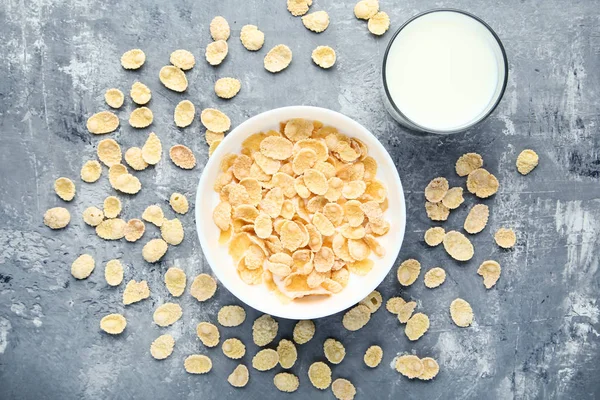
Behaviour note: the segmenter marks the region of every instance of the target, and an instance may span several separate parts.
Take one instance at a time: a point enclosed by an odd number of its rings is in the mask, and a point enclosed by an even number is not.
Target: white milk
[[[498,42],[491,32],[477,20],[459,12],[447,11],[437,11],[420,16],[406,25],[395,38],[390,46],[384,70],[384,77],[391,102],[397,110],[392,106],[392,114],[406,124],[420,130],[433,131],[441,133],[464,130],[483,119],[496,104],[503,91],[506,75],[504,55]],[[404,115],[398,115],[397,111]]]

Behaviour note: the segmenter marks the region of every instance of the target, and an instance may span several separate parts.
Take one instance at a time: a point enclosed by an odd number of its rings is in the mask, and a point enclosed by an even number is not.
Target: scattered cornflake
[[[195,115],[195,106],[190,100],[184,100],[179,102],[174,111],[174,121],[177,127],[183,128],[189,126],[193,122]]]
[[[86,126],[89,132],[96,135],[105,134],[115,131],[119,125],[119,119],[116,115],[109,111],[102,111],[91,116],[87,121]]]
[[[483,168],[480,168],[475,170],[468,175],[467,182],[467,188],[469,192],[475,195],[480,198],[485,198],[489,197],[493,195],[497,192],[499,187],[499,183],[496,177]]]
[[[175,303],[165,303],[156,309],[153,315],[153,319],[155,324],[162,327],[170,326],[180,319],[183,313],[180,305]]]
[[[277,347],[277,351],[278,355],[279,363],[282,368],[287,369],[292,368],[295,363],[297,359],[297,351],[295,346],[293,342],[286,339],[281,339]]]
[[[106,263],[105,268],[105,274],[104,272],[105,279],[108,285],[112,286],[116,286],[120,285],[123,280],[124,273],[122,265],[120,261],[116,259],[112,259]]]
[[[163,222],[165,218],[162,209],[157,205],[149,205],[145,210],[142,215],[142,219],[153,224],[158,227],[162,226]]]
[[[367,349],[363,358],[364,362],[368,367],[373,368],[377,367],[380,363],[382,359],[383,355],[383,351],[381,347],[377,345],[373,345]]]
[[[386,310],[391,313],[397,315],[400,311],[402,306],[406,305],[406,301],[400,297],[393,297],[389,299],[388,299],[386,303]]]
[[[497,245],[505,249],[512,248],[516,243],[516,235],[512,229],[508,228],[501,228],[496,231],[494,238]]]
[[[425,203],[425,207],[427,215],[432,221],[446,221],[450,213],[450,209],[441,202],[437,203],[432,203],[428,201]]]
[[[276,73],[281,71],[288,67],[292,60],[292,53],[291,49],[287,45],[279,44],[271,49],[266,55],[264,59],[264,68],[268,71],[272,73]]]
[[[104,218],[104,214],[102,210],[101,210],[96,207],[92,206],[85,209],[83,213],[83,219],[85,223],[93,227],[97,226],[98,225],[102,222]]]
[[[221,308],[218,313],[217,319],[220,324],[225,327],[236,327],[240,325],[244,322],[246,317],[246,313],[244,309],[240,306],[234,305],[229,305]]]
[[[325,356],[330,363],[334,364],[338,364],[342,362],[346,354],[345,348],[342,343],[332,338],[328,338],[324,343],[323,347]]]
[[[424,368],[422,373],[418,377],[418,379],[423,380],[430,380],[434,378],[439,372],[439,365],[434,359],[429,357],[426,357],[421,359]]]
[[[336,54],[334,49],[328,46],[318,46],[313,50],[312,55],[312,59],[318,66],[322,68],[327,69],[331,67],[335,64],[336,60]]]
[[[133,84],[130,90],[130,96],[133,102],[139,105],[143,105],[147,104],[150,100],[152,96],[151,91],[146,85],[136,80]]]
[[[118,190],[123,193],[130,194],[134,194],[138,193],[141,189],[141,183],[138,178],[128,173],[127,174],[123,174],[116,178],[115,185],[114,183],[114,188]]]
[[[169,153],[170,158],[173,163],[180,168],[188,170],[194,168],[196,164],[196,159],[191,149],[183,145],[179,144],[171,147]]]
[[[397,358],[395,365],[396,370],[406,377],[410,379],[418,378],[424,371],[424,367],[423,363],[420,358],[414,355],[404,355]]]
[[[228,53],[228,46],[226,41],[222,40],[218,40],[208,44],[206,48],[205,55],[207,62],[211,65],[215,66],[221,64],[223,60],[224,60]]]
[[[71,268],[71,274],[77,279],[86,279],[91,274],[95,267],[95,262],[92,256],[88,254],[82,254],[72,263]]]
[[[158,360],[162,360],[168,358],[172,353],[174,348],[175,342],[174,338],[170,334],[165,334],[160,336],[152,342],[150,350],[152,357]]]
[[[312,4],[312,0],[287,0],[287,8],[290,13],[294,16],[301,16],[307,13],[309,8]]]
[[[480,266],[477,271],[478,274],[483,277],[484,281],[483,282],[486,289],[490,289],[495,285],[499,278],[501,273],[501,267],[499,263],[492,260],[488,260],[483,262]]]
[[[124,96],[123,92],[118,89],[114,88],[113,88],[106,90],[105,94],[104,99],[105,97],[105,102],[112,108],[118,109],[119,108],[123,105],[124,100]]]
[[[222,132],[214,132],[210,130],[207,129],[205,133],[205,139],[208,145],[211,146],[214,142],[218,142],[220,143],[224,138],[224,133]]]
[[[273,341],[277,334],[278,328],[278,323],[270,315],[264,314],[258,318],[254,321],[252,329],[253,335],[253,340],[256,345],[262,347],[267,345]]]
[[[195,63],[195,58],[193,54],[186,50],[180,49],[172,52],[170,56],[170,62],[175,66],[185,71],[190,69],[194,67]]]
[[[217,284],[214,278],[207,274],[202,273],[195,277],[190,290],[190,294],[199,301],[203,302],[211,298],[215,293],[217,288]]]
[[[445,235],[445,230],[441,227],[431,227],[425,232],[424,237],[425,243],[432,247],[437,246],[442,243]]]
[[[224,341],[222,345],[222,351],[225,356],[231,359],[239,359],[243,357],[246,352],[246,348],[242,341],[236,338],[229,338]]]
[[[226,132],[231,127],[231,122],[228,116],[222,112],[216,109],[211,108],[207,108],[202,111],[201,116],[201,121],[204,126],[209,130],[213,132],[218,133]]]
[[[330,20],[327,11],[318,11],[306,15],[302,17],[302,21],[305,27],[313,32],[320,33],[326,30],[329,25]]]
[[[445,270],[439,267],[435,267],[426,272],[424,276],[424,283],[427,288],[435,288],[439,286],[444,283],[446,276]]]
[[[299,385],[299,380],[297,376],[290,373],[283,372],[275,375],[273,379],[273,382],[276,388],[280,391],[289,393],[294,392],[298,389]]]
[[[80,176],[83,181],[88,183],[92,183],[97,181],[100,177],[102,172],[102,168],[99,162],[95,160],[88,160],[82,167],[80,172]]]
[[[164,279],[165,284],[167,289],[172,296],[177,297],[181,296],[185,290],[187,280],[185,272],[182,269],[174,267],[170,267],[165,274]]]
[[[189,210],[189,204],[186,196],[180,193],[174,192],[170,197],[169,203],[171,207],[176,213],[181,214],[186,214]]]
[[[356,394],[356,390],[353,384],[348,380],[342,378],[338,378],[331,384],[332,391],[337,400],[353,400]]]
[[[468,238],[460,232],[456,231],[451,231],[446,233],[443,242],[444,247],[447,253],[453,258],[459,261],[468,261],[473,257],[474,253],[474,248],[472,244]]]
[[[270,349],[262,349],[253,357],[252,361],[252,365],[256,370],[261,371],[267,371],[273,369],[278,364],[279,360],[279,356],[276,350]]]
[[[377,290],[373,290],[370,294],[365,297],[359,304],[363,304],[363,305],[367,306],[372,314],[376,312],[380,307],[383,301],[381,294]]]
[[[162,239],[153,239],[146,243],[143,248],[142,253],[144,260],[151,263],[158,262],[165,254],[167,252],[168,246],[167,242]]]
[[[146,57],[144,52],[140,49],[133,49],[124,53],[121,57],[121,64],[123,68],[128,69],[138,69],[144,64]]]
[[[209,152],[208,150],[209,157],[212,156],[212,155],[217,148],[220,144],[223,141],[221,140],[216,140],[214,141],[209,146]]]
[[[145,280],[138,282],[134,280],[130,280],[127,284],[123,293],[123,304],[126,305],[132,304],[146,299],[150,296],[150,291],[147,283]]]
[[[412,316],[417,304],[415,301],[409,301],[411,302],[406,302],[402,305],[399,307],[397,316],[400,323],[407,323],[411,317]]]
[[[145,162],[151,165],[157,164],[160,160],[162,156],[162,145],[160,140],[157,135],[153,132],[151,132],[142,148],[142,157]]]
[[[302,320],[297,322],[293,330],[293,339],[296,343],[301,345],[306,343],[312,339],[315,333],[315,323],[311,320]]]
[[[378,36],[382,35],[389,29],[390,25],[390,19],[387,13],[383,12],[384,11],[379,11],[373,16],[368,20],[368,28],[371,33]]]
[[[224,17],[220,16],[214,17],[209,26],[211,37],[216,41],[220,40],[227,41],[230,36],[230,29],[229,25],[227,21]]]
[[[234,78],[226,77],[218,79],[215,83],[214,90],[217,96],[224,99],[230,99],[237,95],[241,88],[241,84],[239,80]]]
[[[409,286],[413,284],[416,280],[420,274],[421,266],[420,262],[414,259],[407,259],[398,267],[397,274],[397,278],[401,285],[405,286]]]
[[[152,124],[153,120],[153,113],[149,108],[145,107],[141,107],[132,111],[130,115],[129,122],[130,125],[135,128],[145,128]]]
[[[313,386],[321,390],[325,390],[330,386],[331,382],[331,371],[330,367],[326,364],[320,361],[314,363],[310,365],[308,372],[309,379]]]
[[[442,200],[442,204],[448,208],[452,210],[457,208],[464,202],[463,193],[463,187],[454,187],[449,189],[445,195]]]
[[[185,73],[179,68],[175,66],[165,66],[161,68],[159,74],[159,78],[165,87],[176,92],[184,92],[188,86],[188,82]]]
[[[101,238],[105,240],[119,240],[125,236],[126,222],[118,217],[113,219],[107,219],[103,220],[100,224],[96,226],[96,234]]]
[[[125,160],[130,167],[137,171],[145,170],[148,166],[148,163],[145,162],[142,156],[142,150],[137,147],[131,147],[126,151],[124,156]]]
[[[220,334],[217,327],[213,324],[208,322],[200,322],[197,326],[196,330],[198,338],[200,339],[205,346],[210,347],[214,347],[218,345],[220,338]]]
[[[98,143],[97,150],[97,154],[100,161],[104,163],[107,167],[111,167],[112,165],[119,164],[122,158],[121,149],[119,145],[115,140],[111,139],[103,139]]]
[[[370,309],[366,306],[362,304],[359,304],[346,312],[343,317],[342,321],[343,327],[350,331],[356,331],[362,328],[369,322],[371,315]]]
[[[106,218],[116,218],[120,213],[122,209],[122,205],[120,200],[114,196],[108,196],[104,201],[103,206],[104,210],[104,214]]]
[[[201,355],[195,354],[187,357],[184,362],[184,367],[187,372],[191,374],[204,374],[209,372],[212,368],[212,362],[210,358],[205,355]]]
[[[261,49],[263,45],[265,40],[265,36],[263,32],[259,30],[257,26],[253,25],[246,25],[242,27],[240,34],[240,39],[244,47],[248,50],[252,51],[256,51]]]
[[[479,154],[475,153],[467,153],[458,158],[456,163],[455,168],[457,174],[462,177],[466,176],[477,169],[481,168],[483,165],[483,159]]]
[[[171,245],[179,245],[183,241],[184,237],[184,231],[181,222],[177,217],[171,220],[165,219],[162,224],[160,228],[162,237],[164,241]]]
[[[110,167],[109,166],[108,176],[109,182],[112,187],[116,189],[117,185],[117,178],[118,178],[123,175],[128,174],[128,170],[127,169],[124,165],[120,164],[115,164]]]
[[[431,180],[425,189],[424,193],[427,200],[432,203],[439,203],[444,197],[447,193],[449,189],[449,185],[447,179],[443,177],[438,177]]]
[[[469,303],[462,299],[458,298],[451,302],[450,311],[451,317],[453,321],[457,326],[462,327],[466,327],[470,326],[473,320],[473,311]]]
[[[429,319],[426,314],[420,313],[415,313],[407,322],[405,328],[405,333],[409,340],[414,341],[418,340],[422,336],[423,336],[428,329],[430,324]]]
[[[539,162],[539,158],[536,152],[530,149],[526,149],[521,152],[518,156],[516,162],[516,166],[519,173],[523,175],[527,175],[528,174],[535,169]]]
[[[355,4],[354,11],[355,16],[359,19],[368,20],[376,14],[379,10],[379,0],[362,0]]]
[[[100,328],[107,333],[114,335],[122,333],[126,327],[127,322],[124,316],[120,314],[109,314],[102,318],[100,324]]]
[[[246,366],[242,364],[239,364],[228,377],[227,381],[234,387],[239,388],[244,387],[248,383],[249,379],[249,372]]]
[[[475,234],[480,232],[484,229],[487,224],[489,216],[489,206],[482,204],[477,204],[472,207],[467,216],[464,223],[464,230],[471,234]]]
[[[55,192],[63,201],[70,201],[74,198],[76,191],[75,185],[71,179],[65,177],[61,177],[55,180],[54,187]]]

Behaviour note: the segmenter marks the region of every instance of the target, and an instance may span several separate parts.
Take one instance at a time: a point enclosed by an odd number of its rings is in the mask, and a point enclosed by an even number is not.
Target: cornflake
[[[446,221],[449,215],[450,211],[443,203],[432,203],[427,200],[425,207],[427,215],[431,220],[436,221]]]
[[[184,362],[184,366],[187,372],[191,374],[204,374],[209,372],[212,368],[212,363],[211,359],[207,356],[194,354],[187,357]]]
[[[473,316],[473,311],[469,303],[462,299],[458,298],[451,303],[450,307],[450,311],[451,317],[453,321],[457,326],[462,327],[467,327],[472,324]]]
[[[151,205],[146,208],[142,215],[142,219],[153,224],[158,227],[160,227],[165,219],[162,209],[157,205]]]
[[[434,378],[439,372],[439,365],[434,359],[429,357],[426,357],[421,359],[424,368],[422,373],[418,377],[418,379],[423,380],[430,380]]]
[[[426,287],[431,288],[435,288],[441,285],[445,281],[446,275],[445,270],[439,267],[436,267],[429,270],[424,276],[424,282]]]
[[[107,333],[114,335],[122,333],[126,327],[127,322],[124,316],[120,314],[109,314],[102,318],[100,324],[100,328]]]
[[[71,274],[77,279],[86,279],[91,274],[95,267],[95,262],[91,255],[87,254],[83,254],[78,257],[71,265]]]
[[[309,379],[313,386],[321,390],[325,390],[330,386],[331,382],[331,371],[330,367],[326,364],[322,362],[316,362],[310,365],[308,372]]]
[[[149,108],[145,107],[141,107],[132,111],[130,115],[129,122],[130,125],[135,128],[144,128],[149,126],[153,121],[153,113]]]
[[[179,268],[174,267],[170,267],[165,274],[164,279],[165,284],[167,289],[172,296],[177,297],[181,296],[185,290],[187,280],[185,272]]]
[[[122,208],[121,201],[117,197],[113,196],[108,196],[104,201],[103,205],[104,211],[104,215],[108,218],[116,218],[120,213]]]
[[[161,239],[151,239],[143,248],[142,253],[144,260],[151,263],[158,262],[164,255],[167,252],[168,246],[167,242]]]
[[[464,230],[471,234],[475,234],[480,232],[484,229],[487,224],[489,216],[489,209],[487,205],[479,204],[475,204],[471,209],[465,220],[464,225]]]
[[[132,98],[133,102],[139,105],[143,105],[147,104],[150,100],[152,96],[151,91],[146,85],[140,82],[134,82],[130,90],[130,97]]]
[[[345,356],[346,352],[344,347],[342,343],[332,338],[328,338],[324,343],[323,347],[325,356],[329,362],[333,364],[337,364],[341,363]]]
[[[200,339],[205,346],[210,347],[214,347],[218,345],[220,339],[220,335],[218,329],[214,324],[206,322],[200,322],[197,326],[196,330],[198,338]]]
[[[212,155],[217,148],[220,144],[223,141],[221,140],[215,140],[214,142],[210,144],[208,153],[210,158],[211,155],[212,157]]]
[[[230,306],[225,306],[220,309],[217,317],[219,324],[225,327],[235,327],[241,325],[245,321],[246,315],[245,311],[242,307],[235,305],[228,305]]]
[[[222,40],[218,40],[208,44],[206,48],[205,55],[207,62],[211,65],[215,66],[221,64],[223,60],[224,60],[228,53],[228,46],[226,41]]]
[[[222,112],[218,110],[210,108],[202,110],[201,117],[201,121],[204,126],[209,130],[213,132],[220,133],[227,131],[230,128],[231,124],[229,117]]]
[[[536,152],[530,149],[526,149],[521,152],[518,156],[516,162],[516,166],[519,173],[523,175],[527,175],[528,174],[535,169],[539,162],[539,158]]]
[[[145,53],[140,49],[133,49],[124,53],[121,57],[121,64],[123,68],[128,69],[138,69],[144,64],[145,60]]]
[[[401,306],[399,308],[397,316],[398,316],[398,321],[401,323],[407,323],[411,317],[412,316],[417,304],[413,301],[409,302],[407,302]]]
[[[372,314],[376,312],[380,307],[383,301],[381,294],[376,290],[374,290],[362,300],[359,304],[362,304],[368,307],[371,313]]]
[[[355,4],[354,11],[355,16],[359,19],[368,20],[376,14],[379,10],[379,0],[362,0]]]
[[[335,64],[336,60],[336,54],[334,49],[328,46],[317,46],[313,51],[311,57],[315,64],[322,68],[326,69],[331,68]]]
[[[104,217],[103,211],[99,209],[96,207],[89,207],[84,210],[83,215],[83,219],[85,223],[93,227],[94,227],[98,225],[103,221]]]
[[[182,309],[180,305],[175,303],[165,303],[157,308],[154,313],[153,316],[154,323],[161,327],[165,327],[173,324],[181,318],[182,314]]]
[[[124,220],[117,218],[112,219],[107,219],[103,220],[100,224],[96,226],[96,234],[101,238],[105,240],[117,240],[123,238],[125,235],[126,222]]]
[[[468,175],[467,182],[467,188],[469,192],[475,195],[480,198],[485,198],[489,197],[493,195],[497,192],[499,187],[499,183],[496,177],[483,168],[480,168],[475,170]]]
[[[123,92],[118,89],[114,88],[113,88],[106,90],[105,94],[104,99],[105,97],[105,102],[112,108],[118,109],[119,108],[123,105],[124,100],[124,96]]]
[[[252,359],[252,365],[256,370],[261,371],[267,371],[272,369],[276,366],[279,361],[279,357],[277,351],[270,349],[263,349],[258,352]]]
[[[123,293],[123,304],[127,305],[138,302],[147,298],[150,296],[150,291],[148,285],[146,281],[142,281],[138,282],[134,280],[130,280],[127,284]]]
[[[445,236],[443,242],[444,247],[447,253],[453,258],[459,261],[468,261],[473,257],[474,253],[474,249],[472,244],[468,238],[460,232],[456,231],[449,231]]]
[[[264,68],[268,71],[272,73],[276,73],[281,71],[288,67],[292,60],[292,52],[290,48],[285,45],[281,44],[272,48],[266,55],[264,59]]]
[[[54,184],[54,189],[56,193],[62,200],[66,201],[70,201],[74,198],[76,190],[75,185],[71,179],[63,177],[59,177]]]
[[[130,167],[137,171],[145,170],[148,166],[148,163],[145,162],[142,155],[142,150],[137,147],[133,147],[128,149],[125,153],[125,160]]]
[[[175,192],[170,196],[170,200],[169,203],[171,207],[176,213],[181,214],[185,214],[188,212],[189,208],[189,204],[187,198],[183,194]]]
[[[101,177],[102,170],[101,166],[99,162],[95,160],[88,160],[82,167],[80,172],[80,176],[83,181],[88,183],[92,183],[97,181]]]
[[[160,160],[162,156],[162,145],[160,140],[157,135],[153,132],[151,132],[142,148],[142,157],[145,162],[151,165],[157,164]]]
[[[216,281],[209,275],[205,274],[201,274],[196,276],[194,280],[190,289],[190,294],[199,301],[203,302],[209,299],[213,296],[216,291],[217,285]]]
[[[407,322],[405,328],[405,333],[409,340],[414,341],[418,340],[429,328],[429,319],[426,314],[420,313],[415,313]]]
[[[371,315],[370,309],[366,306],[362,304],[359,304],[345,313],[343,317],[342,323],[345,328],[350,331],[355,331],[360,329],[366,325],[369,322]]]
[[[193,68],[195,64],[195,58],[193,54],[186,50],[180,49],[172,52],[170,56],[170,61],[174,66],[179,68],[184,71]]]
[[[278,323],[270,315],[265,314],[258,318],[254,321],[252,330],[253,332],[253,340],[255,344],[261,347],[265,346],[273,341],[277,334],[278,327]]]
[[[312,4],[312,0],[287,0],[287,8],[290,13],[294,16],[301,16],[307,13],[309,8]]]
[[[249,380],[249,373],[247,368],[244,364],[239,364],[228,377],[227,381],[234,387],[240,388],[245,386]]]
[[[105,139],[98,142],[97,153],[98,157],[107,167],[111,167],[112,165],[119,164],[122,158],[121,149],[119,145],[115,140],[111,139]]]
[[[175,145],[170,148],[169,155],[171,160],[174,164],[180,168],[188,170],[194,168],[196,164],[196,159],[191,149],[183,145]]]
[[[179,102],[174,111],[174,121],[177,127],[183,128],[189,126],[193,122],[195,114],[195,107],[191,101],[187,100],[182,100],[184,101]]]
[[[301,345],[306,343],[312,339],[315,333],[315,326],[313,321],[309,320],[303,320],[297,322],[293,330],[293,339],[296,343]]]
[[[141,220],[137,219],[130,219],[127,223],[125,230],[125,239],[130,242],[134,242],[140,239],[143,235],[145,231],[145,224]]]
[[[152,342],[150,350],[152,357],[158,360],[162,360],[168,358],[172,353],[174,348],[175,342],[174,338],[170,334],[165,334],[160,336]]]
[[[424,367],[422,361],[417,356],[413,355],[404,355],[397,358],[395,365],[396,370],[406,377],[410,379],[418,378],[424,371]]]
[[[116,115],[109,111],[105,111],[94,114],[87,121],[86,126],[89,132],[97,135],[102,134],[106,134],[114,131],[118,128],[119,124],[119,120]]]
[[[495,285],[498,280],[500,276],[501,270],[500,264],[492,260],[488,260],[483,262],[480,266],[477,271],[478,274],[483,277],[484,281],[483,282],[486,289],[490,289]]]
[[[263,32],[259,30],[257,26],[253,25],[246,25],[242,27],[240,34],[240,39],[244,47],[248,50],[252,51],[256,51],[261,49],[264,43],[265,38]]]
[[[378,36],[382,35],[389,29],[390,25],[390,19],[387,13],[380,11],[371,17],[368,21],[368,28],[371,33]]]
[[[356,390],[353,384],[349,380],[338,378],[331,384],[333,395],[339,400],[353,400],[356,394]]]
[[[105,274],[104,274],[106,282],[111,286],[116,286],[120,285],[123,279],[124,272],[122,265],[119,260],[114,259],[107,262],[105,268]]]
[[[495,241],[497,245],[505,249],[511,248],[515,245],[516,241],[516,236],[513,230],[508,228],[501,228],[497,230],[494,236]]]
[[[383,351],[381,347],[376,345],[372,345],[367,349],[363,358],[364,363],[369,367],[373,368],[377,367],[380,363],[382,359],[383,355]]]
[[[329,14],[325,11],[319,11],[308,14],[302,17],[302,21],[305,27],[313,32],[320,33],[326,30],[329,25]]]
[[[437,203],[441,201],[449,190],[449,185],[447,179],[442,177],[438,177],[429,182],[426,188],[424,193],[427,200],[432,203]]]
[[[425,243],[432,247],[437,246],[442,243],[445,235],[445,230],[441,227],[431,227],[425,232],[424,237]]]
[[[226,77],[218,79],[215,83],[214,90],[216,95],[221,98],[226,99],[230,99],[234,97],[239,92],[241,88],[241,84],[239,80],[234,78]]]
[[[412,259],[408,259],[401,263],[397,271],[397,278],[401,285],[405,286],[409,286],[413,284],[419,276],[421,268],[419,261]]]
[[[231,359],[240,359],[245,355],[246,349],[245,345],[239,339],[235,338],[229,338],[224,341],[222,345],[222,351],[225,356]]]
[[[221,40],[227,41],[230,35],[230,28],[228,23],[224,17],[220,16],[215,16],[211,22],[209,27],[212,38],[216,41]]]
[[[448,208],[452,210],[457,208],[464,202],[463,193],[463,187],[454,187],[449,189],[445,195],[442,200],[442,204]]]
[[[475,153],[466,153],[459,158],[456,163],[455,168],[457,174],[462,177],[468,175],[475,170],[483,166],[483,159],[479,154]]]
[[[218,142],[220,143],[224,138],[224,133],[222,132],[217,133],[207,129],[205,133],[205,139],[208,145],[211,146],[214,142]]]
[[[124,165],[120,164],[114,164],[109,168],[108,175],[109,182],[112,187],[116,189],[117,183],[117,178],[118,178],[122,175],[128,174],[128,170],[127,169]]]
[[[400,297],[391,297],[386,303],[386,307],[387,311],[393,314],[398,314],[403,306],[406,304],[406,301]]]
[[[128,174],[123,174],[116,178],[115,185],[114,183],[114,188],[124,193],[129,194],[135,194],[141,190],[141,183],[138,178],[132,175],[127,173]]]
[[[161,68],[159,74],[159,78],[165,87],[176,92],[184,92],[188,86],[188,82],[185,74],[182,70],[175,66],[165,66]]]
[[[283,372],[275,375],[273,379],[273,382],[276,388],[280,391],[289,393],[294,392],[298,389],[299,385],[299,380],[297,376],[290,373]]]
[[[287,369],[291,368],[295,363],[297,359],[297,351],[295,346],[293,342],[286,339],[281,339],[277,347],[277,350],[279,362],[282,368]]]

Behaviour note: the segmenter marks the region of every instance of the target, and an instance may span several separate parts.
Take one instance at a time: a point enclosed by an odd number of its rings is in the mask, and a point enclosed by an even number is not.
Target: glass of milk
[[[506,54],[502,44],[495,32],[483,20],[463,11],[448,9],[426,11],[412,18],[399,28],[392,38],[385,53],[382,70],[384,97],[389,112],[400,124],[417,131],[441,134],[448,134],[468,130],[491,114],[502,98],[507,83],[508,65]]]

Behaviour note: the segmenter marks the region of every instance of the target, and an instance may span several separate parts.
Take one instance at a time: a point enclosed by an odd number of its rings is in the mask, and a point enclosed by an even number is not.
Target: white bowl
[[[204,169],[197,189],[195,213],[197,230],[204,255],[219,281],[234,295],[243,302],[260,311],[277,317],[300,320],[320,318],[334,314],[352,306],[359,302],[382,282],[394,264],[400,250],[404,235],[406,219],[405,202],[402,185],[396,168],[390,156],[376,137],[360,124],[341,114],[324,108],[304,106],[293,106],[271,110],[250,118],[230,132],[209,159]],[[220,160],[228,153],[240,153],[242,141],[252,134],[271,129],[279,130],[279,123],[293,118],[303,118],[320,121],[325,125],[333,126],[346,135],[358,138],[368,146],[370,155],[376,160],[379,166],[376,177],[387,186],[389,207],[383,216],[389,221],[391,226],[388,234],[380,238],[380,243],[386,250],[386,255],[382,258],[371,255],[375,267],[364,277],[351,274],[348,285],[342,292],[329,296],[311,296],[283,304],[263,284],[250,286],[244,283],[238,276],[235,265],[228,253],[227,247],[218,244],[219,230],[212,220],[212,211],[220,201],[218,195],[212,188],[219,171]]]

